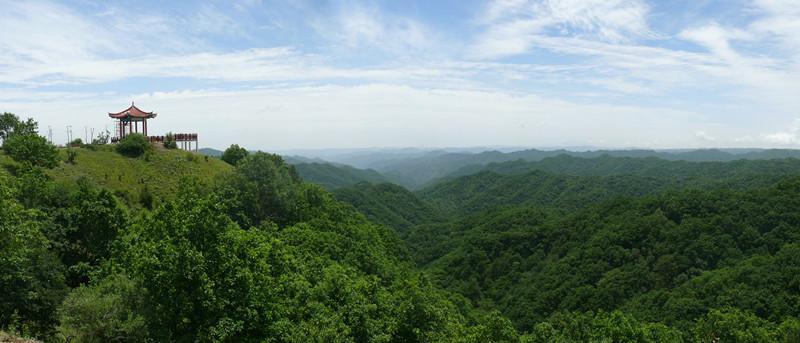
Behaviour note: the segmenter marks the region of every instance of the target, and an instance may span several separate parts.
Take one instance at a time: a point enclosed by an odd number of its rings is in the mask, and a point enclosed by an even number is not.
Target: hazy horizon
[[[247,1],[223,2],[110,2],[3,1],[0,19],[0,35],[0,110],[39,120],[41,134],[52,132],[54,142],[64,144],[68,124],[76,137],[84,137],[84,128],[114,128],[106,113],[124,110],[134,100],[139,108],[160,114],[149,123],[151,133],[198,132],[200,146],[223,148],[234,143],[255,150],[277,151],[331,147],[594,146],[610,148],[639,147],[651,149],[736,148],[797,148],[800,141],[800,8],[795,0],[756,0],[677,2],[642,0],[578,1],[568,0],[430,1]]]

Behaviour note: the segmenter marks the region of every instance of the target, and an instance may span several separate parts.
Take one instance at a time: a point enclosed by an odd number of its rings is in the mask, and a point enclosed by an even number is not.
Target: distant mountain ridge
[[[345,165],[337,165],[329,163],[321,163],[313,162],[311,163],[298,163],[293,165],[295,169],[304,181],[318,184],[330,190],[353,185],[364,182],[371,183],[379,183],[388,182],[384,176],[373,170],[369,169],[360,169]]]
[[[338,168],[315,166],[302,166],[301,176],[305,172],[305,179],[311,182],[323,184],[330,189],[339,187],[353,185],[359,182],[390,182],[414,190],[421,189],[443,180],[479,172],[494,164],[510,163],[507,166],[492,168],[512,168],[510,164],[516,164],[516,168],[525,169],[524,162],[535,162],[564,155],[576,158],[595,158],[604,156],[624,158],[656,158],[669,161],[706,162],[726,162],[738,160],[749,160],[795,158],[800,158],[800,150],[788,149],[768,149],[746,148],[720,149],[684,149],[656,150],[644,149],[575,151],[564,149],[548,150],[530,149],[505,152],[497,150],[478,151],[471,148],[439,150],[427,150],[415,148],[404,149],[353,149],[333,150],[321,155],[317,152],[313,157],[295,154],[307,152],[302,150],[283,156],[287,163],[294,165],[307,164],[327,164]],[[222,152],[216,149],[204,148],[199,152],[213,156],[220,156]]]
[[[743,149],[724,150],[720,149],[708,149],[685,151],[627,150],[600,150],[579,152],[564,150],[554,150],[548,151],[532,149],[506,153],[496,151],[487,151],[479,153],[457,153],[431,154],[414,158],[405,159],[377,166],[375,169],[394,182],[412,189],[417,189],[424,186],[434,180],[445,176],[467,166],[480,165],[518,160],[531,161],[539,161],[546,158],[562,155],[585,158],[592,158],[606,155],[613,157],[633,157],[637,158],[654,157],[672,161],[690,161],[694,162],[709,161],[724,162],[742,159],[757,159],[800,158],[800,150],[780,149],[759,150]]]

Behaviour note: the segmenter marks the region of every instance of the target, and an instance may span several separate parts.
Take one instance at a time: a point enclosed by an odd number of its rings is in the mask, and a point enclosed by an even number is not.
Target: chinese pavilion
[[[155,118],[157,114],[153,112],[145,112],[135,106],[133,102],[132,102],[131,106],[127,109],[117,113],[108,113],[109,117],[117,120],[117,137],[121,139],[132,133],[141,133],[145,136],[147,136],[147,119]],[[142,123],[142,132],[139,131],[139,123]]]
[[[112,142],[117,142],[129,135],[133,133],[140,133],[146,137],[152,143],[163,143],[168,140],[174,141],[178,147],[184,150],[197,150],[198,140],[198,133],[177,133],[160,136],[148,136],[148,129],[147,120],[155,118],[158,114],[154,112],[146,112],[140,109],[132,102],[130,107],[118,113],[108,113],[109,117],[116,120],[116,137],[112,137]]]

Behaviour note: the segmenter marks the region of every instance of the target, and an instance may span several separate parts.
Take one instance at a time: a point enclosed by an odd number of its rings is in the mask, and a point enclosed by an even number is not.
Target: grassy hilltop
[[[64,184],[74,184],[78,179],[85,177],[127,199],[134,199],[146,187],[154,195],[167,199],[176,191],[181,178],[189,176],[208,183],[221,173],[232,170],[232,166],[217,158],[207,157],[196,153],[178,150],[155,149],[141,157],[133,158],[123,156],[113,150],[111,145],[94,150],[82,148],[59,149],[61,161],[57,167],[46,171],[55,181]],[[0,166],[10,166],[16,163],[0,151]],[[68,149],[76,153],[73,164],[66,162]]]

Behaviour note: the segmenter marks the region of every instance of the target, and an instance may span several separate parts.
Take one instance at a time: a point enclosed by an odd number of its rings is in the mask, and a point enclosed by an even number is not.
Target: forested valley
[[[281,156],[232,146],[218,158],[153,145],[134,133],[116,145],[100,140],[56,148],[38,133],[37,122],[6,113],[0,120],[0,321],[0,334],[52,342],[588,342],[800,342],[800,162],[793,151],[651,153],[631,151],[592,153],[536,152],[535,158],[516,158],[526,152],[429,155],[399,158],[372,169],[314,160],[285,161]],[[416,163],[418,173],[405,185],[382,168]]]

